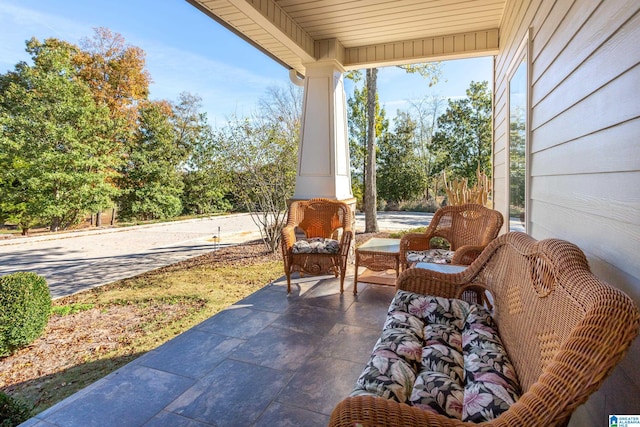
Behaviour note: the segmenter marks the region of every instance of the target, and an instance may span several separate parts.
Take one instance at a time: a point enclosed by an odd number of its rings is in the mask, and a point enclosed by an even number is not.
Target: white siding
[[[640,46],[640,3],[636,0],[533,0],[528,2],[507,2],[501,26],[500,49],[495,68],[495,150],[494,173],[496,188],[504,188],[508,174],[507,125],[507,70],[530,27],[531,42],[530,189],[530,234],[536,238],[558,237],[575,243],[586,253],[595,274],[626,292],[640,305]],[[605,426],[609,414],[640,414],[640,343],[637,339],[625,359],[603,386],[572,418],[572,426]],[[496,197],[496,208],[507,214],[507,200]]]

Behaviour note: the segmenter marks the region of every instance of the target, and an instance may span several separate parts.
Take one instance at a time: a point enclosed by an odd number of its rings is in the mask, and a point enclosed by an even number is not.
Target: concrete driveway
[[[57,234],[48,236],[0,240],[0,275],[21,271],[32,271],[45,277],[50,288],[52,297],[57,298],[133,276],[215,250],[219,247],[213,236],[220,236],[219,246],[236,244],[259,238],[259,229],[253,222],[249,214],[235,214],[200,219],[115,229],[107,229]],[[378,212],[379,230],[400,230],[428,224],[432,214],[399,212]],[[356,218],[356,230],[364,231],[364,214],[357,213]]]

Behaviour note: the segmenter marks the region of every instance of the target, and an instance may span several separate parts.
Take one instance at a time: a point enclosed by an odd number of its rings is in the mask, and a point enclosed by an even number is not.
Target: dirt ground
[[[69,385],[64,378],[60,379],[62,373],[72,372],[75,366],[97,362],[103,356],[126,346],[145,333],[145,329],[141,326],[161,316],[163,322],[168,323],[183,316],[187,311],[197,308],[186,304],[167,304],[141,308],[127,304],[116,307],[111,307],[107,310],[95,308],[64,316],[52,315],[43,335],[28,346],[7,357],[0,359],[0,390],[8,394],[16,392],[29,398],[36,407],[41,405],[48,406],[55,402],[50,402],[59,391],[45,391],[46,387],[63,388]],[[252,243],[229,247],[147,273],[142,276],[200,267],[235,266],[239,268],[258,263],[280,260],[281,256],[279,252],[272,254],[265,252],[264,247],[261,243]],[[95,368],[107,373],[118,366],[97,363]],[[118,357],[121,365],[140,355],[138,353]],[[56,300],[55,305],[64,305],[74,302],[74,296]],[[356,245],[360,244],[374,235],[368,234],[357,234]],[[388,237],[387,233],[378,233],[378,237]],[[82,381],[74,376],[73,382]],[[74,389],[80,385],[75,384]]]

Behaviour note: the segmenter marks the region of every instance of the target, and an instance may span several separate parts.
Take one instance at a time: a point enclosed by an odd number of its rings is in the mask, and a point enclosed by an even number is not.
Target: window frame
[[[512,169],[511,158],[512,139],[511,135],[512,99],[512,82],[514,77],[521,71],[521,68],[524,64],[525,79],[524,77],[526,87],[524,91],[525,96],[524,105],[524,118],[525,122],[524,137],[524,160],[525,164],[524,177],[524,218],[520,220],[525,233],[530,234],[531,228],[531,200],[530,193],[531,175],[530,171],[531,123],[531,39],[531,28],[529,28],[518,48],[507,70],[507,108],[506,133],[507,137],[506,158],[506,192],[508,224],[508,230],[521,229],[518,227],[511,228],[511,185],[512,177],[511,173]]]

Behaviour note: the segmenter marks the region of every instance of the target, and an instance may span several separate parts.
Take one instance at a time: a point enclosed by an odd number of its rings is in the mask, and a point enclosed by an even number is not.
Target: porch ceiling
[[[507,0],[186,0],[191,4],[273,58],[287,68],[305,76],[306,64],[325,59],[337,59],[347,70],[363,68],[497,54],[498,48],[498,30]]]

